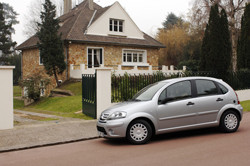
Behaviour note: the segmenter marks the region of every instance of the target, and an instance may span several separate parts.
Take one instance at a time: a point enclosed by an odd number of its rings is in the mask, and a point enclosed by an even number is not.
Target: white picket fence
[[[170,67],[162,65],[162,70],[153,70],[153,67],[151,66],[148,67],[148,70],[139,70],[137,66],[134,66],[133,69],[129,70],[122,70],[122,66],[120,65],[117,66],[117,69],[106,67],[102,66],[97,68],[86,68],[85,64],[76,65],[70,64],[70,78],[79,79],[83,78],[82,77],[82,74],[94,74],[96,71],[96,69],[103,68],[111,69],[112,73],[112,74],[119,75],[123,76],[125,73],[130,74],[136,75],[143,74],[150,74],[150,75],[160,71],[166,74],[176,74],[182,72],[186,70],[186,65],[185,67],[184,65],[182,70],[175,70],[173,65],[170,66]]]

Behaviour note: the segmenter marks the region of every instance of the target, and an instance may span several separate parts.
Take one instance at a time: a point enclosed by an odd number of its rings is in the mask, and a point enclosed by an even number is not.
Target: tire
[[[132,121],[129,125],[127,130],[127,134],[126,134],[127,139],[130,143],[138,145],[147,143],[150,140],[152,136],[152,128],[150,124],[147,121],[139,119],[138,120]]]
[[[224,113],[223,114],[220,121],[220,130],[223,132],[227,133],[231,133],[237,131],[238,128],[240,123],[240,119],[238,114],[234,111],[230,110],[231,111],[228,111]]]

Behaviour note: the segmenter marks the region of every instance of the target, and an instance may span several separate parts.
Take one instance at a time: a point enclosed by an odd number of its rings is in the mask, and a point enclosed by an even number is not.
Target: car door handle
[[[187,106],[191,105],[195,105],[194,104],[193,102],[189,102],[188,101]]]
[[[218,101],[223,101],[223,99],[219,98],[215,101],[220,102]]]

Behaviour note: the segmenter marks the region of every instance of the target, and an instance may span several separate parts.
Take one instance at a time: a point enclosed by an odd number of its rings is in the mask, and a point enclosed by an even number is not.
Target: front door
[[[103,64],[103,52],[102,48],[88,48],[88,68],[99,67]]]

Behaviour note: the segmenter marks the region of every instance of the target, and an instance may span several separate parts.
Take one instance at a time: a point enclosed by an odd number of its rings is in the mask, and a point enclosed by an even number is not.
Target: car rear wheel
[[[128,127],[127,132],[127,138],[130,143],[135,144],[144,144],[148,142],[151,139],[152,135],[152,128],[148,122],[144,120],[139,120],[132,121]]]
[[[234,111],[228,111],[224,113],[221,118],[220,124],[220,128],[222,132],[230,133],[233,132],[237,131],[238,128],[240,123],[239,115]]]

